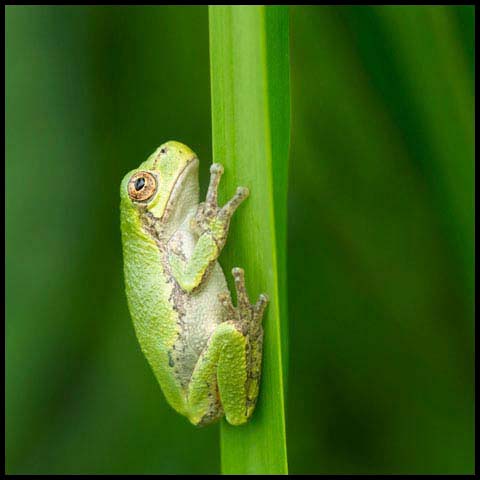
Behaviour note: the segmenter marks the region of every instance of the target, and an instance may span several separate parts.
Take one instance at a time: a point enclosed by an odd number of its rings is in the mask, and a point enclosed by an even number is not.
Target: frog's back
[[[186,410],[185,394],[172,368],[168,367],[171,362],[171,352],[179,335],[178,324],[178,312],[171,308],[169,302],[173,292],[173,285],[167,281],[162,264],[162,257],[156,242],[133,223],[137,220],[128,215],[123,207],[121,214],[122,230],[122,239],[124,262],[124,271],[128,304],[139,343],[155,374],[169,403],[181,413],[185,414]]]

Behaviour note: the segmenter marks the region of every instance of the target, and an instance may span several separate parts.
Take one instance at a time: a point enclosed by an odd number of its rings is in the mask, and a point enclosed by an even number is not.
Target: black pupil
[[[135,180],[135,184],[134,185],[136,190],[139,191],[144,187],[145,183],[145,182],[144,178],[139,178]]]

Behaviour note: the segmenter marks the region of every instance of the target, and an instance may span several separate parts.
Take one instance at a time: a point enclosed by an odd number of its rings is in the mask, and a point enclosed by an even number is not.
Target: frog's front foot
[[[218,186],[224,170],[222,165],[218,163],[213,163],[210,168],[211,178],[205,201],[199,205],[195,216],[192,220],[191,228],[200,235],[207,233],[211,234],[220,249],[222,248],[226,240],[231,217],[240,204],[249,196],[249,190],[245,187],[238,187],[234,196],[221,208],[218,205]]]

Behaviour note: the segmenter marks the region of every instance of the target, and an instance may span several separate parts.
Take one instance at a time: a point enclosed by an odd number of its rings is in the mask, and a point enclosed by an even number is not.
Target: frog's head
[[[144,162],[136,169],[128,173],[123,179],[121,185],[121,194],[122,206],[139,211],[148,211],[155,217],[165,224],[172,222],[182,222],[186,214],[198,205],[198,159],[196,155],[190,148],[183,144],[175,141],[170,141],[163,144]]]

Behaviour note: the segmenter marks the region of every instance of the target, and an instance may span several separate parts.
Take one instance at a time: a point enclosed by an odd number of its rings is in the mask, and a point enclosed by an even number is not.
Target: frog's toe
[[[260,294],[258,299],[255,305],[254,306],[254,313],[256,318],[260,320],[261,320],[265,309],[269,301],[269,299],[268,295],[261,293],[263,294]]]
[[[250,303],[246,289],[245,285],[244,270],[238,267],[232,268],[232,274],[234,278],[237,297],[237,303],[239,308],[244,309],[249,309]]]
[[[248,197],[250,193],[248,187],[238,186],[236,192],[236,196],[241,197],[242,199],[242,200]]]
[[[210,167],[210,173],[214,175],[222,175],[224,172],[224,167],[219,163],[213,163]]]
[[[219,219],[228,222],[236,210],[239,206],[249,195],[249,189],[246,187],[237,187],[236,193],[221,209],[219,213]]]

